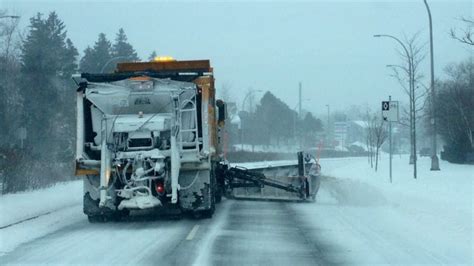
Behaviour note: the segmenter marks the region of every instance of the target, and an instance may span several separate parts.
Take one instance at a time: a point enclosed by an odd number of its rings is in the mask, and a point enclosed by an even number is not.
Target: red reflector
[[[164,193],[164,187],[162,183],[157,183],[155,186],[155,188],[156,192],[160,194]]]

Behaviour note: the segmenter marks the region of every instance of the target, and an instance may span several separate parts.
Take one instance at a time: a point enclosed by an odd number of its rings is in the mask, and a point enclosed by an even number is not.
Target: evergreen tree
[[[80,62],[80,66],[79,68],[81,72],[96,72],[94,71],[96,68],[96,64],[94,56],[94,51],[89,45],[84,51],[84,55],[81,59]]]
[[[55,12],[51,12],[47,19],[43,19],[42,14],[38,13],[36,16],[30,19],[30,31],[22,46],[22,71],[31,75],[35,75],[35,78],[48,79],[46,78],[57,77],[67,79],[71,77],[66,75],[74,71],[77,51],[70,40],[66,41],[66,32],[64,24]]]
[[[149,55],[148,59],[149,61],[153,61],[157,55],[156,51],[155,50]]]
[[[128,43],[127,37],[123,29],[124,28],[120,28],[116,36],[115,42],[112,48],[112,54],[114,58],[117,58],[116,63],[121,62],[134,61],[138,61],[140,60],[136,52],[133,47],[130,43]]]
[[[21,65],[22,78],[21,91],[24,101],[24,110],[22,119],[29,132],[27,142],[32,152],[55,148],[63,149],[68,147],[56,147],[59,143],[53,122],[61,124],[65,128],[70,126],[67,121],[72,119],[62,110],[71,104],[64,101],[66,89],[69,85],[71,74],[76,71],[76,61],[77,51],[72,42],[68,39],[64,24],[55,12],[51,12],[45,20],[40,13],[30,19],[30,30],[22,44]]]
[[[271,139],[276,140],[278,144],[282,139],[292,137],[293,133],[295,118],[294,111],[289,108],[285,103],[276,97],[270,92],[266,92],[260,101],[260,105],[257,106],[257,110],[255,114],[257,117],[256,121],[260,121],[261,123],[259,130],[266,137],[263,141],[267,142]]]
[[[66,47],[63,60],[64,61],[63,70],[63,77],[68,79],[69,78],[76,72],[78,68],[77,59],[78,55],[79,55],[77,50],[74,46],[71,40],[68,38],[66,41]]]
[[[321,132],[323,130],[322,123],[320,119],[316,119],[312,114],[313,113],[307,112],[299,127],[300,130],[301,128],[301,136],[303,139],[305,145],[308,146],[314,146],[316,143],[317,132]]]
[[[93,48],[87,47],[84,52],[84,56],[82,58],[80,62],[80,68],[81,72],[96,73],[105,72],[109,72],[113,71],[114,65],[109,61],[113,58],[112,53],[112,47],[110,41],[108,41],[104,33],[99,33],[98,39],[95,43]]]

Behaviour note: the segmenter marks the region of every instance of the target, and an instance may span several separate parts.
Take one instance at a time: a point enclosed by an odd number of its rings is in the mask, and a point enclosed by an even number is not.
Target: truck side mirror
[[[216,105],[218,108],[218,119],[217,119],[219,124],[225,122],[227,116],[227,112],[226,107],[227,107],[224,101],[220,100],[218,100],[216,101]]]

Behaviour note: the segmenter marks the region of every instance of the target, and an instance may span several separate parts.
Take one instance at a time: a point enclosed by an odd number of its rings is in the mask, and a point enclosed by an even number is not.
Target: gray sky
[[[390,64],[403,64],[396,51],[397,44],[390,39],[372,38],[373,34],[382,33],[403,37],[420,31],[420,42],[428,42],[428,20],[426,10],[422,0],[402,1],[357,1],[255,2],[231,1],[227,2],[125,1],[42,1],[0,0],[0,7],[22,16],[22,26],[27,26],[29,18],[37,12],[46,13],[55,10],[66,24],[69,36],[81,53],[89,45],[93,45],[99,33],[103,32],[113,40],[118,29],[122,26],[141,58],[145,59],[155,49],[159,55],[170,55],[178,59],[210,59],[214,67],[217,85],[231,84],[233,97],[240,102],[248,89],[269,90],[293,107],[297,104],[299,80],[303,83],[304,108],[317,113],[324,113],[329,103],[332,110],[342,110],[351,105],[368,105],[374,109],[379,108],[380,102],[391,94],[392,98],[406,102],[405,96],[385,65]],[[473,53],[471,49],[449,38],[449,30],[453,27],[466,28],[458,19],[462,17],[471,18],[473,13],[472,1],[430,1],[434,23],[435,55],[435,73],[441,78],[446,64],[463,60]],[[428,56],[421,70],[429,77]]]

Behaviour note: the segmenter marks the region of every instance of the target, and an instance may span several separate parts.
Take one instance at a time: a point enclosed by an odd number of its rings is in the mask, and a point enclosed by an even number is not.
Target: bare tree
[[[457,30],[453,28],[450,31],[450,36],[454,39],[462,43],[473,46],[474,44],[474,35],[472,31],[474,26],[474,21],[465,18],[461,18],[460,20],[466,23],[466,28],[462,30]]]
[[[234,100],[234,98],[232,94],[232,86],[230,82],[224,81],[218,91],[218,97],[224,101],[225,102],[230,102]]]
[[[399,51],[400,57],[411,66],[408,68],[401,66],[392,66],[393,73],[392,76],[396,78],[399,82],[404,91],[408,95],[409,103],[409,108],[408,115],[410,123],[410,159],[409,163],[414,165],[414,177],[416,180],[417,174],[417,154],[416,127],[416,122],[420,117],[419,115],[425,107],[427,95],[429,94],[429,90],[422,82],[424,76],[420,71],[420,66],[422,62],[426,57],[425,49],[426,44],[420,44],[418,41],[419,32],[410,38],[405,38],[405,45],[407,48],[408,54]]]
[[[375,171],[379,170],[378,169],[378,165],[380,150],[381,147],[386,140],[388,136],[387,126],[386,125],[379,115],[375,114],[368,114],[368,129],[367,127],[368,132],[368,136],[370,136],[370,144],[372,151],[371,153],[375,155]],[[375,148],[375,153],[373,151]],[[373,166],[373,164],[370,165]]]
[[[449,75],[449,80],[444,82],[443,87],[444,91],[443,96],[447,97],[444,100],[450,103],[451,110],[455,115],[448,118],[453,121],[456,121],[456,130],[459,132],[463,132],[465,139],[467,139],[470,147],[474,149],[474,114],[472,110],[474,109],[474,91],[473,87],[474,81],[474,65],[472,57],[464,62],[454,65],[449,65],[445,71]]]
[[[0,93],[3,97],[0,97],[0,124],[6,125],[1,133],[3,139],[11,142],[13,136],[19,125],[18,114],[21,110],[22,103],[23,101],[18,89],[15,88],[18,82],[20,73],[20,47],[21,35],[18,29],[19,20],[16,18],[6,18],[0,20],[0,80],[3,82],[0,85]],[[0,10],[0,16],[7,16],[7,11],[5,10]]]
[[[381,147],[387,138],[388,135],[386,125],[382,119],[378,119],[376,118],[374,122],[374,129],[373,127],[374,132],[375,148],[376,148],[375,159],[376,164],[375,165],[375,171],[379,170],[378,169],[379,154],[380,150]]]
[[[374,139],[374,132],[371,128],[372,124],[372,117],[370,113],[369,109],[367,109],[365,118],[366,128],[366,140],[368,160],[372,169],[374,166],[374,151],[373,147]]]

